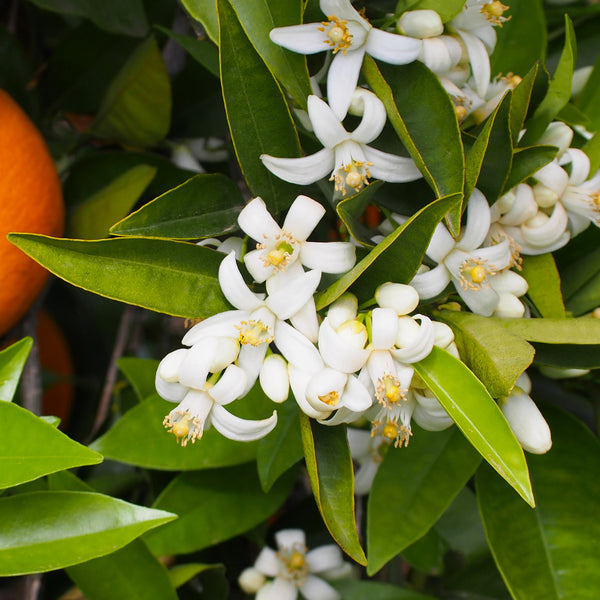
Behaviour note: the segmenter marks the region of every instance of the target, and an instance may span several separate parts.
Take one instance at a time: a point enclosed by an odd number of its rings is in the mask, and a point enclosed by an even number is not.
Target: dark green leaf
[[[367,520],[368,572],[371,575],[378,571],[392,558],[424,535],[434,524],[475,471],[480,461],[480,456],[457,428],[453,427],[441,432],[428,432],[415,427],[414,435],[406,448],[390,449],[376,474],[369,497]],[[402,523],[401,527],[396,526],[400,518]]]
[[[237,229],[237,217],[244,203],[243,197],[233,181],[221,174],[202,174],[194,177],[177,187],[158,197],[112,227],[109,232],[116,235],[158,237],[177,239],[196,239],[227,234]]]
[[[361,302],[370,299],[379,285],[391,281],[402,283],[407,283],[413,278],[422,262],[426,250],[434,230],[439,222],[448,211],[459,205],[462,199],[462,193],[438,199],[427,206],[414,215],[405,223],[397,228],[375,247],[349,271],[328,288],[318,295],[316,302],[317,310],[324,308],[341,296],[351,285]]]
[[[192,17],[201,23],[208,36],[217,46],[219,42],[219,26],[216,8],[216,2],[207,2],[204,0],[182,0],[182,5]]]
[[[556,147],[552,146],[534,146],[523,148],[517,148],[514,153],[510,172],[501,193],[505,193],[534,174],[539,169],[550,162],[555,158],[557,151]]]
[[[102,456],[69,438],[50,424],[17,405],[10,402],[0,401],[0,422],[7,424],[0,439],[0,488],[7,488],[61,470],[84,465],[96,464],[102,461]]]
[[[595,132],[600,126],[600,56],[594,65],[593,69],[588,78],[584,88],[577,96],[574,102],[577,107],[587,115],[590,120],[590,125],[588,129]]]
[[[556,408],[548,406],[543,410],[552,430],[553,446],[547,455],[530,455],[528,459],[537,505],[534,510],[521,502],[491,470],[482,468],[476,478],[478,500],[488,539],[498,566],[514,598],[520,600],[542,599],[594,598],[600,588],[600,572],[597,567],[597,559],[600,554],[600,521],[590,517],[600,512],[600,447],[597,439],[580,421]]]
[[[11,402],[15,393],[22,372],[32,347],[34,340],[30,337],[25,337],[0,352],[0,402],[3,401]]]
[[[507,396],[512,389],[517,379],[533,361],[534,355],[534,348],[520,337],[508,332],[492,320],[472,313],[448,311],[436,313],[436,318],[450,325],[454,332],[462,360],[485,385],[490,394],[495,398]]]
[[[522,271],[522,276],[528,281],[528,295],[535,305],[541,316],[551,318],[565,318],[565,309],[560,287],[560,277],[553,258],[551,254],[545,254],[536,256],[528,256],[523,258]]]
[[[262,197],[271,212],[276,213],[290,205],[297,194],[298,187],[283,181],[272,175],[260,161],[260,154],[267,154],[280,157],[300,157],[300,146],[287,103],[277,83],[264,63],[251,44],[228,0],[218,0],[220,32],[220,65],[223,96],[235,151],[242,171],[253,194]]]
[[[159,361],[151,359],[146,359],[131,357],[123,357],[117,360],[117,365],[124,374],[133,387],[140,402],[146,399],[147,397],[155,392],[155,376]]]
[[[430,389],[464,434],[481,454],[510,484],[531,506],[535,505],[525,458],[521,447],[500,410],[483,385],[462,362],[446,352],[434,346],[429,356],[414,365],[416,372]]]
[[[178,564],[171,568],[168,573],[174,587],[178,588],[201,573],[212,570],[220,571],[224,576],[225,570],[222,564],[215,564],[187,563],[189,564]]]
[[[363,214],[367,206],[370,202],[375,192],[383,185],[383,181],[375,181],[364,188],[358,193],[344,199],[339,202],[336,207],[336,212],[353,238],[364,245],[371,246],[373,245],[371,238],[374,233],[358,220]]]
[[[146,541],[153,552],[158,555],[166,555],[192,552],[211,546],[245,532],[268,518],[283,502],[289,493],[294,481],[296,473],[289,472],[279,479],[267,495],[262,491],[255,469],[243,466],[179,474],[164,490],[155,503],[155,507],[175,512],[180,516],[177,521],[145,536]]]
[[[83,241],[49,237],[31,234],[10,234],[9,240],[53,273],[74,285],[103,296],[172,315],[193,318],[202,318],[230,308],[220,290],[217,274],[223,255],[212,250],[188,243],[175,241],[144,238],[128,238],[93,241]]]
[[[380,582],[366,581],[360,581],[351,579],[330,582],[341,593],[344,600],[364,600],[367,598],[370,600],[434,600],[434,596],[425,595],[415,591],[397,586]]]
[[[9,576],[47,571],[74,565],[111,552],[124,546],[150,529],[172,520],[177,515],[136,505],[96,493],[63,491],[47,491],[20,494],[0,500],[0,576]]]
[[[410,565],[416,569],[429,575],[440,575],[444,570],[444,555],[448,549],[446,545],[435,529],[430,528],[427,533],[404,549],[401,553],[402,558]]]
[[[545,69],[541,66],[539,62],[536,62],[527,73],[513,91],[511,101],[510,124],[513,146],[516,146],[519,140],[519,136],[527,116],[529,112],[536,108],[535,104],[545,96],[548,86],[548,75]]]
[[[340,547],[359,564],[365,565],[367,561],[359,540],[355,520],[354,485],[353,468],[345,426],[330,427],[319,424],[302,414],[300,420],[303,446],[306,465],[314,496],[325,525]]]
[[[150,37],[136,48],[108,89],[104,97],[99,111],[91,127],[91,134],[101,138],[116,141],[126,146],[143,147],[151,146],[164,138],[169,130],[171,106],[171,92],[169,79],[159,50],[154,38]]]
[[[532,342],[536,352],[535,363],[563,368],[590,369],[600,368],[600,345],[591,345],[565,344],[551,344]]]

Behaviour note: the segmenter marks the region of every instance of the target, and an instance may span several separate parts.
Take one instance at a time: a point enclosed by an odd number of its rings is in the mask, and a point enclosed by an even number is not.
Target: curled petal
[[[514,190],[514,202],[512,207],[499,220],[500,224],[511,226],[519,226],[537,214],[538,206],[534,198],[533,191],[529,185],[525,184],[519,184]]]
[[[443,292],[451,280],[449,272],[442,263],[431,270],[416,274],[410,282],[410,285],[414,287],[418,292],[421,299],[426,300],[434,297]]]
[[[568,149],[566,153],[571,160],[571,172],[569,176],[569,182],[571,185],[578,186],[584,183],[589,174],[590,166],[590,158],[581,150],[573,148],[574,149]]]
[[[270,418],[259,420],[248,420],[237,417],[228,412],[222,405],[214,404],[211,414],[211,421],[217,431],[229,439],[242,442],[258,440],[266,436],[273,430],[277,423],[277,414],[275,410]]]
[[[562,204],[559,202],[555,204],[551,217],[539,226],[531,226],[526,223],[521,227],[521,232],[523,237],[528,244],[535,247],[544,247],[558,240],[565,231],[568,223],[568,216]]]
[[[421,315],[415,315],[415,319],[419,318],[421,322],[420,329],[420,334],[413,344],[400,349],[391,350],[391,353],[395,360],[404,363],[412,363],[417,362],[429,355],[434,344],[435,333],[433,325],[431,321],[428,317]]]
[[[199,390],[204,389],[207,376],[214,359],[214,355],[218,350],[220,338],[206,338],[202,343],[191,347],[188,351],[179,368],[179,380],[182,385]]]
[[[251,311],[263,303],[247,286],[238,268],[236,260],[235,252],[232,252],[224,258],[219,267],[219,282],[222,292],[230,303],[236,308]]]
[[[361,369],[364,365],[369,356],[369,351],[349,345],[332,327],[327,317],[322,323],[319,332],[319,338],[318,343],[320,352],[324,362],[329,366],[340,371],[347,373],[353,373]]]
[[[312,95],[308,97],[307,104],[308,114],[316,136],[324,147],[331,149],[343,142],[349,139],[349,135],[342,125],[341,120],[335,113],[329,105],[316,95]],[[353,86],[352,92],[355,90]]]
[[[324,148],[314,154],[298,158],[279,158],[264,154],[259,157],[267,169],[279,178],[289,182],[304,185],[310,184],[330,174],[334,167],[334,152],[329,148]]]
[[[181,402],[184,398],[188,391],[188,388],[176,382],[168,382],[161,378],[157,370],[155,378],[155,388],[160,397],[171,402]]]
[[[369,163],[373,163],[369,167],[369,171],[372,177],[385,181],[394,183],[398,183],[414,181],[420,179],[422,175],[412,159],[395,155],[381,151],[369,146],[363,146],[363,150],[365,158]]]
[[[561,167],[559,165],[556,159],[541,168],[533,175],[534,179],[556,193],[558,197],[562,196],[569,182],[569,177],[566,171]]]
[[[359,102],[363,111],[361,121],[357,127],[352,131],[351,136],[353,140],[359,143],[368,144],[379,136],[385,125],[387,118],[383,103],[375,94],[358,87],[354,94],[355,100],[358,92]]]
[[[323,419],[330,415],[330,410],[325,412],[314,409],[306,399],[306,389],[312,374],[302,370],[290,363],[288,367],[291,388],[298,407],[309,417],[319,419]]]
[[[439,223],[435,229],[428,247],[426,251],[427,256],[437,263],[440,263],[448,255],[450,251],[454,249],[456,242],[447,229],[442,223]]]
[[[484,195],[479,190],[474,189],[469,200],[467,210],[467,221],[461,237],[456,246],[459,250],[470,251],[479,248],[484,241],[489,230],[491,221],[490,208]]]
[[[388,32],[373,28],[369,33],[366,45],[366,52],[373,57],[386,63],[399,65],[411,63],[417,59],[421,51],[422,44],[421,40]]]

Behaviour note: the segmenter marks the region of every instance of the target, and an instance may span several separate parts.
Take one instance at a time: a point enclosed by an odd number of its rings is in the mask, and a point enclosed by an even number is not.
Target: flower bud
[[[388,282],[379,286],[375,293],[375,298],[379,306],[383,308],[390,308],[396,312],[399,316],[406,315],[413,311],[418,306],[419,300],[419,295],[415,288],[409,285]]]
[[[525,312],[525,308],[522,302],[512,293],[499,293],[499,301],[497,306],[493,313],[493,316],[501,318],[522,318]]]
[[[272,354],[265,359],[261,367],[259,374],[259,382],[264,392],[273,402],[280,403],[285,401],[289,394],[289,380],[287,364],[281,355],[277,354]]]
[[[560,158],[562,155],[569,147],[573,138],[573,131],[569,126],[562,122],[557,121],[550,124],[542,135],[537,143],[541,145],[550,145],[558,147],[557,158]]]
[[[241,589],[247,594],[254,594],[262,588],[266,579],[264,575],[254,567],[248,567],[242,571],[238,578],[238,583]]]
[[[549,208],[555,205],[559,198],[558,194],[556,192],[542,184],[538,183],[533,188],[534,198],[537,204],[541,208]]]
[[[400,18],[397,23],[397,29],[399,33],[415,38],[422,39],[440,36],[444,30],[444,26],[441,18],[439,14],[432,10],[425,9],[405,12]]]
[[[337,329],[340,325],[346,321],[355,319],[358,308],[358,299],[352,294],[347,292],[329,306],[327,316],[333,328]]]

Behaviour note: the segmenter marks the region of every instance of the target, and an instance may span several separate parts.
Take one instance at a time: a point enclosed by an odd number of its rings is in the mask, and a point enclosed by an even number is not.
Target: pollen
[[[459,279],[461,287],[466,290],[477,291],[489,288],[489,284],[488,277],[496,275],[497,271],[493,265],[488,265],[486,259],[472,258],[464,260],[460,267],[460,277]]]
[[[335,185],[335,190],[340,192],[345,196],[347,192],[347,187],[351,188],[357,193],[368,184],[368,180],[371,176],[368,168],[373,163],[362,161],[352,161],[350,164],[343,166],[335,172],[330,179],[334,181]]]
[[[323,21],[319,31],[326,32],[324,42],[332,48],[333,54],[335,54],[341,50],[345,54],[347,49],[351,47],[352,43],[352,36],[347,27],[347,21],[338,19],[335,15],[331,16],[328,16],[328,21]]]
[[[498,0],[494,0],[481,7],[481,12],[486,19],[493,25],[497,25],[502,27],[503,23],[511,19],[511,17],[506,17],[502,14],[510,8],[503,4]]]
[[[245,345],[258,346],[263,343],[271,343],[274,338],[269,329],[262,321],[248,320],[250,321],[241,321],[240,325],[236,326],[240,333],[238,339],[241,344]]]
[[[301,587],[304,583],[307,574],[310,569],[305,556],[307,550],[303,545],[295,544],[290,548],[280,548],[277,555],[283,567],[282,577],[290,582],[297,587]]]
[[[459,105],[454,106],[455,113],[460,124],[465,119],[468,113],[468,112],[465,106]]]
[[[390,374],[387,374],[378,379],[375,394],[379,403],[391,410],[392,406],[401,401],[406,400],[405,391],[400,386],[400,382],[398,378]]]
[[[477,284],[482,283],[486,279],[487,275],[485,270],[482,266],[478,265],[471,269],[470,275],[473,282]]]
[[[305,563],[305,558],[303,554],[299,552],[294,552],[291,556],[289,560],[288,564],[290,568],[295,570],[302,569]]]
[[[258,244],[257,248],[265,251],[260,255],[265,267],[271,267],[275,270],[282,271],[294,260],[297,241],[288,233],[282,230],[270,243]]]
[[[163,423],[166,429],[176,437],[178,443],[184,448],[189,441],[194,442],[202,437],[203,429],[200,419],[191,416],[188,410],[183,412],[177,411],[173,411],[166,416]]]
[[[394,447],[407,447],[409,443],[412,433],[410,426],[400,425],[393,419],[388,419],[385,424],[379,421],[373,421],[372,437],[373,436],[380,432],[383,437],[390,442],[394,441]]]
[[[340,399],[339,393],[334,390],[326,394],[318,397],[320,401],[332,407],[337,405]]]

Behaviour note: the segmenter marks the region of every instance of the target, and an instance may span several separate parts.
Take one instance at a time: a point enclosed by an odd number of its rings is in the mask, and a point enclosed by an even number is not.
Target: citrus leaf
[[[358,193],[343,199],[336,206],[336,212],[352,237],[362,244],[372,248],[373,244],[372,239],[373,231],[361,223],[359,219],[363,214],[367,206],[370,202],[375,192],[383,185],[383,181],[377,180],[365,187]]]
[[[0,352],[0,401],[12,402],[22,372],[32,347],[33,341],[32,337],[25,337]]]
[[[502,193],[506,192],[527,179],[542,167],[550,162],[555,158],[557,151],[556,147],[550,146],[532,146],[524,148],[517,148],[513,156],[511,168]]]
[[[191,178],[179,186],[165,193],[116,224],[111,228],[110,233],[115,235],[172,238],[173,239],[196,239],[227,234],[238,229],[237,217],[245,202],[234,181],[220,174],[202,174]]]
[[[20,494],[0,499],[0,576],[10,576],[49,571],[77,564],[109,553],[124,546],[150,529],[172,520],[177,516],[167,512],[134,505],[124,501],[95,493],[66,491],[45,491]]]
[[[497,564],[513,598],[517,600],[546,599],[594,598],[600,588],[600,572],[597,567],[597,559],[600,554],[600,521],[589,517],[600,513],[600,448],[597,438],[580,422],[570,415],[552,406],[544,406],[543,411],[552,431],[553,447],[546,455],[529,455],[528,459],[537,505],[533,510],[519,501],[501,479],[488,469],[482,468],[476,475],[476,487],[480,510],[489,542]]]
[[[562,319],[558,318],[541,318],[537,319],[494,319],[497,323],[510,332],[532,342],[539,342],[553,344],[600,345],[600,320],[585,318]]]
[[[441,432],[429,432],[416,427],[407,448],[391,448],[377,471],[369,496],[367,519],[368,574],[372,575],[381,569],[389,560],[422,537],[431,528],[474,473],[482,458],[457,428],[453,427]],[[399,517],[402,521],[402,527],[397,527]]]
[[[186,11],[196,20],[201,23],[211,41],[218,45],[219,41],[219,27],[216,6],[216,2],[207,2],[204,0],[182,0],[182,4]]]
[[[345,427],[329,427],[321,425],[301,414],[300,419],[303,446],[307,469],[316,502],[324,522],[331,535],[342,549],[359,564],[365,565],[367,561],[359,540],[355,521],[354,480],[352,462]]]
[[[527,294],[543,317],[553,318],[565,318],[565,309],[560,287],[560,276],[551,253],[534,256],[523,257],[522,270],[522,275],[527,281],[529,287]]]
[[[434,600],[433,596],[426,595],[415,591],[386,583],[367,581],[360,581],[352,579],[345,579],[337,581],[332,581],[331,585],[337,589],[344,600],[364,600],[367,598],[370,600]]]
[[[415,371],[430,389],[467,438],[480,453],[519,494],[530,506],[535,504],[523,451],[499,408],[489,394],[484,386],[462,362],[443,350],[434,346],[429,356],[414,364]]]
[[[395,14],[398,15],[406,10],[433,10],[439,14],[443,22],[446,23],[456,16],[462,10],[465,0],[399,0],[396,6]]]
[[[0,422],[7,424],[0,439],[0,488],[5,488],[29,481],[50,473],[83,465],[97,464],[103,460],[101,455],[72,440],[53,426],[12,402],[0,402]]]
[[[193,318],[203,318],[230,308],[220,290],[217,274],[223,255],[215,251],[185,242],[144,238],[127,238],[92,241],[81,241],[30,234],[9,234],[10,241],[54,274],[74,285],[106,297],[172,315]]]
[[[155,376],[159,361],[157,360],[132,357],[123,357],[117,360],[117,365],[134,389],[137,397],[140,402],[146,399],[150,395],[155,393]]]

